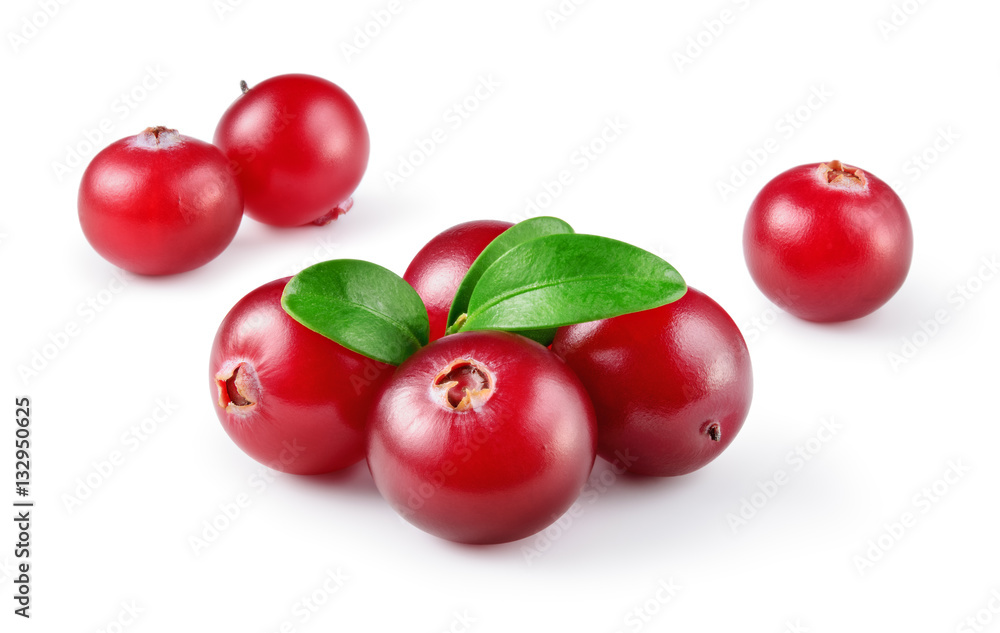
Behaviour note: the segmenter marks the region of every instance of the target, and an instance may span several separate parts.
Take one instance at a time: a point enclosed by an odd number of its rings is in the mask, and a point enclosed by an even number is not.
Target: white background
[[[188,0],[171,2],[7,0],[3,5],[0,254],[3,300],[3,418],[0,503],[12,504],[14,396],[33,399],[32,620],[13,616],[13,522],[0,519],[0,627],[5,631],[324,631],[953,631],[977,616],[982,630],[1000,630],[998,511],[997,282],[986,262],[1000,253],[996,190],[1000,5],[992,2],[840,1],[584,2],[559,23],[550,19],[559,2],[400,2],[390,22],[352,52],[343,49],[389,0],[348,3]],[[532,198],[583,231],[623,239],[659,253],[729,311],[748,339],[755,370],[755,400],[742,434],[723,456],[695,475],[662,481],[614,477],[600,461],[575,517],[541,538],[480,549],[443,542],[402,522],[380,498],[363,464],[329,477],[263,479],[265,473],[227,438],[213,414],[206,363],[215,328],[232,304],[252,288],[325,258],[362,257],[401,272],[429,237],[461,220],[525,218]],[[372,132],[372,159],[351,213],[327,227],[278,230],[246,219],[230,249],[189,275],[116,281],[116,270],[88,247],[77,222],[75,198],[84,163],[109,142],[159,123],[208,141],[239,86],[287,72],[315,73],[337,82],[357,100]],[[768,179],[792,166],[837,158],[866,169],[897,186],[913,218],[916,247],[910,277],[895,298],[873,316],[842,325],[809,325],[777,310],[755,288],[742,261],[741,230],[748,203]],[[386,178],[438,127],[447,138],[402,182],[391,188]],[[626,127],[584,170],[578,149],[599,137],[610,119]],[[128,435],[163,403],[173,409],[139,441]],[[225,526],[204,550],[191,547],[212,520]],[[563,169],[573,181],[552,199],[541,195]],[[35,376],[20,373],[43,348],[51,357]],[[66,506],[88,477],[100,485],[78,504]],[[125,460],[105,477],[95,473],[116,450]],[[474,111],[456,120],[454,106],[468,99]],[[239,498],[248,501],[235,519],[224,519]],[[302,608],[313,597],[329,599],[313,613]],[[807,462],[791,457],[799,446],[812,450]]]

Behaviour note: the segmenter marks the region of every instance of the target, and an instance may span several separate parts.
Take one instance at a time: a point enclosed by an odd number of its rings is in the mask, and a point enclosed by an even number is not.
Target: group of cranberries
[[[366,458],[377,488],[398,512],[422,529],[447,539],[467,543],[502,543],[532,535],[556,520],[578,497],[599,455],[634,473],[659,476],[682,475],[704,466],[732,442],[746,418],[753,390],[749,354],[737,326],[717,303],[691,287],[681,299],[656,309],[560,328],[550,348],[519,334],[502,331],[476,331],[445,335],[445,323],[453,295],[478,254],[511,224],[497,221],[474,221],[455,226],[432,239],[414,258],[404,276],[426,304],[431,328],[430,341],[396,368],[370,360],[306,328],[282,310],[281,297],[289,277],[270,282],[249,293],[224,317],[211,350],[210,377],[218,415],[229,436],[249,455],[274,469],[297,474],[320,474],[340,469]]]
[[[500,543],[531,536],[553,522],[575,502],[599,456],[638,476],[687,475],[711,462],[734,440],[746,419],[752,396],[751,362],[743,336],[727,312],[708,296],[690,287],[680,299],[652,309],[558,327],[549,346],[508,330],[450,331],[449,314],[463,280],[483,251],[514,225],[483,219],[459,224],[437,235],[416,254],[403,277],[425,304],[429,326],[428,341],[395,367],[372,359],[302,325],[281,302],[290,278],[274,280],[245,295],[222,320],[211,349],[210,380],[216,412],[230,438],[248,455],[271,468],[301,476],[333,472],[366,459],[377,489],[402,516],[428,533],[462,543]],[[97,155],[84,174],[79,197],[80,219],[89,242],[110,262],[134,272],[153,275],[187,271],[216,257],[234,237],[243,213],[274,226],[323,225],[347,210],[367,164],[370,139],[355,102],[333,83],[306,75],[282,75],[247,89],[222,117],[211,145],[158,126],[115,143]],[[788,312],[815,323],[864,317],[884,304],[901,286],[909,270],[913,241],[908,215],[899,197],[882,181],[861,169],[833,161],[796,167],[773,178],[754,199],[745,223],[743,248],[751,276],[765,295]]]
[[[752,366],[743,336],[726,311],[705,294],[689,287],[682,298],[657,308],[559,328],[548,348],[520,334],[501,331],[446,332],[450,306],[467,271],[482,251],[512,224],[485,220],[456,225],[433,238],[413,259],[403,277],[418,293],[428,311],[431,341],[396,367],[375,362],[307,329],[282,309],[281,297],[288,278],[265,284],[242,299],[223,320],[213,346],[209,374],[220,420],[232,439],[254,459],[287,473],[318,474],[343,468],[365,458],[379,492],[411,523],[442,538],[465,543],[500,543],[527,537],[549,526],[578,498],[598,455],[635,475],[674,476],[693,472],[713,460],[733,441],[745,421],[752,398]],[[904,281],[913,247],[908,217],[898,197],[880,179],[836,162],[797,167],[775,178],[754,201],[746,225],[745,251],[752,275],[763,291],[792,313],[815,322],[861,317],[886,302]],[[301,447],[295,458],[287,458],[292,443]]]
[[[216,128],[213,145],[160,126],[148,128],[138,135],[117,140],[94,157],[83,175],[78,198],[79,217],[85,237],[101,256],[123,269],[146,275],[164,275],[190,271],[214,259],[232,242],[244,214],[273,226],[324,225],[351,208],[351,197],[367,167],[370,137],[360,111],[349,95],[333,83],[311,75],[291,74],[273,77],[250,88],[242,81],[242,93],[223,115]]]

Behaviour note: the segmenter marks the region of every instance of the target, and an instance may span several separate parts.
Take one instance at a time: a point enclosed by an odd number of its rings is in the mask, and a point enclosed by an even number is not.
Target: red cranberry
[[[902,201],[888,185],[873,175],[833,160],[829,163],[804,165],[790,169],[771,180],[753,201],[745,224],[743,242],[746,260],[752,278],[766,296],[785,310],[803,319],[820,322],[844,321],[865,316],[886,303],[902,285],[907,275],[912,257],[913,239],[910,221]]]
[[[702,467],[719,455],[735,439],[748,413],[752,395],[752,373],[748,351],[739,329],[726,312],[708,296],[690,287],[683,298],[662,307],[603,320],[564,327],[558,331],[552,347],[577,374],[591,396],[597,415],[600,456],[638,474],[661,476],[684,475]]]
[[[449,540],[466,543],[498,543],[524,538],[545,528],[570,507],[584,486],[595,460],[596,430],[593,409],[581,383],[563,362],[543,346],[519,335],[494,330],[454,334],[424,347],[402,364],[380,393],[368,419],[367,458],[376,486],[391,505],[411,523],[430,533]]]
[[[507,222],[490,220],[480,220],[459,224],[448,229],[431,239],[414,257],[404,274],[403,278],[415,288],[427,307],[430,323],[430,341],[435,340],[445,335],[448,314],[455,294],[466,273],[479,255],[494,239],[513,225]]]
[[[226,157],[214,146],[163,127],[151,127],[137,135],[116,141],[96,155],[83,174],[78,197],[79,218],[86,238],[98,253],[115,265],[138,274],[163,275],[183,272],[202,266],[220,254],[234,238],[242,218],[243,199],[239,184],[231,173]]]
[[[232,161],[244,190],[247,215],[259,221],[276,226],[291,226],[328,223],[351,208],[351,196],[361,181],[369,159],[369,135],[362,114],[350,96],[336,85],[322,78],[301,74],[289,74],[270,78],[249,89],[243,84],[244,92],[222,116],[215,133],[214,141]]]
[[[319,474],[341,469],[363,458],[363,427],[373,396],[391,374],[392,368],[366,358],[306,328],[288,316],[279,302],[289,277],[266,284],[249,293],[234,306],[220,325],[211,351],[210,370],[211,391],[217,402],[216,412],[226,432],[242,450],[256,460],[280,471],[298,474]]]

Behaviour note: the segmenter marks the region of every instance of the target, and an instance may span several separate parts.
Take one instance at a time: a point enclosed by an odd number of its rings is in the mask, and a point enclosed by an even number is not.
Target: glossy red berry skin
[[[724,309],[706,295],[690,287],[682,298],[663,307],[604,320],[563,327],[557,332],[552,349],[566,361],[586,387],[596,410],[599,432],[599,455],[639,475],[674,476],[690,473],[708,464],[730,445],[742,427],[748,413],[752,397],[752,372],[749,354],[740,331]]]
[[[404,518],[427,532],[452,541],[479,544],[507,542],[527,537],[547,527],[569,508],[582,490],[595,461],[596,431],[593,409],[580,382],[561,360],[540,344],[515,334],[493,331],[452,334],[423,348],[403,363],[379,395],[367,423],[367,462],[379,491]]]
[[[285,313],[279,302],[288,277],[264,285],[250,292],[233,307],[219,327],[211,351],[209,381],[216,412],[226,432],[240,448],[255,460],[282,472],[306,475],[331,472],[357,463],[364,455],[364,424],[374,395],[392,373],[392,367],[368,359],[304,327]]]
[[[360,183],[367,166],[369,155],[369,134],[360,110],[348,94],[336,85],[322,78],[303,74],[289,74],[273,77],[247,89],[222,116],[215,133],[214,141],[232,162],[244,190],[247,215],[264,223],[285,227],[309,224],[326,224],[350,208],[352,194]]]
[[[478,220],[456,225],[435,236],[418,252],[409,265],[403,277],[417,292],[426,305],[430,322],[430,341],[443,337],[447,326],[447,317],[455,294],[464,276],[480,253],[498,236],[513,225],[508,222],[489,220]]]
[[[78,195],[78,214],[84,234],[95,250],[111,263],[131,272],[146,275],[165,275],[183,272],[202,266],[220,254],[232,241],[242,220],[243,206],[242,192],[225,156],[215,146],[162,127],[153,127],[135,136],[119,139],[97,154],[84,172]]]
[[[906,209],[897,194],[882,180],[855,167],[833,162],[795,167],[777,176],[763,188],[752,203],[745,223],[743,241],[745,258],[752,278],[764,294],[778,306],[803,319],[818,322],[838,322],[864,317],[885,304],[903,284],[909,270],[913,248],[912,228]]]

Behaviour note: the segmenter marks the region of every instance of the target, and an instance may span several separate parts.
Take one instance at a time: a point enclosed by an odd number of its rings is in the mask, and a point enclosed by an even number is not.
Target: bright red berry
[[[513,225],[507,221],[481,220],[459,224],[444,231],[433,238],[418,252],[409,265],[403,277],[417,292],[426,305],[430,322],[430,341],[435,340],[445,335],[447,320],[452,301],[464,276],[480,253],[498,236]]]
[[[270,78],[244,91],[223,115],[216,129],[214,141],[234,164],[246,197],[246,214],[259,221],[276,226],[291,226],[328,223],[349,210],[352,204],[351,197],[363,177],[369,159],[369,134],[360,110],[348,94],[338,86],[322,78],[303,74],[288,74]]]
[[[86,238],[98,253],[115,265],[138,274],[163,275],[183,272],[202,266],[220,254],[234,238],[242,218],[243,199],[239,184],[230,171],[227,158],[214,146],[163,127],[151,127],[137,135],[116,141],[96,155],[86,169],[81,182],[78,198],[79,219]]]
[[[366,458],[378,490],[403,517],[422,529],[445,539],[466,543],[497,543],[521,539],[544,529],[568,509],[581,492],[595,461],[596,431],[593,409],[580,382],[561,360],[540,344],[515,334],[493,330],[449,335],[423,348],[405,361],[380,393],[368,419]]]
[[[746,220],[743,239],[744,253],[751,276],[764,294],[783,309],[803,319],[820,322],[844,321],[865,316],[886,303],[903,284],[911,263],[913,244],[912,228],[906,209],[897,194],[882,180],[855,167],[833,162],[795,167],[777,176],[764,187],[753,202]]]
[[[752,373],[748,351],[739,329],[723,308],[706,295],[690,287],[681,299],[661,307],[593,322],[563,327],[557,333],[552,348],[577,374],[591,396],[598,419],[599,455],[637,474],[661,476],[684,475],[705,466],[729,446],[744,424],[752,398]]]
[[[249,293],[234,306],[220,325],[212,347],[209,377],[216,412],[226,432],[242,450],[256,460],[280,471],[298,474],[319,474],[341,469],[363,458],[364,422],[374,395],[392,373],[392,367],[368,359],[306,328],[291,318],[281,307],[282,292],[289,277],[266,284]]]

